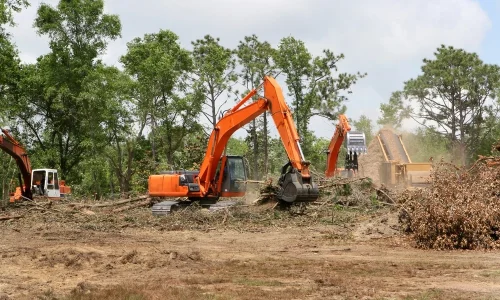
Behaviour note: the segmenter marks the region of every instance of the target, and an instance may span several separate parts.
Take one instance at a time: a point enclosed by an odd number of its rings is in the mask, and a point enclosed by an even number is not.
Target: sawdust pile
[[[359,176],[364,177],[368,177],[372,179],[374,184],[379,185],[380,183],[379,169],[382,162],[386,161],[385,160],[384,156],[378,141],[375,137],[368,146],[367,154],[362,154],[358,159]]]
[[[402,204],[400,220],[415,242],[417,247],[428,249],[487,249],[500,248],[500,198],[500,168],[490,166],[495,165],[495,158],[481,158],[469,169],[456,167],[449,164],[441,163],[435,164],[431,177],[431,188],[411,191],[406,191],[400,195],[399,199]]]

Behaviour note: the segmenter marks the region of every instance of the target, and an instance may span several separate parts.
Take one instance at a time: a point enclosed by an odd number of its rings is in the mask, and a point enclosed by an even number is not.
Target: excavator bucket
[[[359,154],[366,154],[367,152],[366,138],[364,133],[363,132],[355,131],[351,131],[347,133],[346,141],[347,151],[347,153],[351,152]]]
[[[316,183],[312,181],[311,177],[304,178],[300,172],[296,169],[291,167],[289,169],[290,164],[286,164],[282,169],[282,173],[278,182],[279,188],[280,188],[277,195],[278,199],[287,203],[310,202],[316,201],[319,197],[319,189]]]

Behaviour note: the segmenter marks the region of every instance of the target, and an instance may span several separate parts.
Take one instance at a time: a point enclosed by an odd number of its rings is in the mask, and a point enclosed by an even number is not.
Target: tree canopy
[[[283,85],[301,140],[302,151],[316,171],[322,172],[326,166],[325,150],[330,139],[315,136],[315,120],[320,118],[335,125],[340,113],[347,113],[349,97],[357,83],[368,74],[362,72],[348,73],[339,67],[345,55],[328,48],[316,54],[304,41],[291,36],[282,37],[274,44],[254,34],[242,36],[238,43],[230,47],[217,37],[205,34],[184,47],[176,33],[166,28],[143,34],[128,41],[126,51],[120,56],[116,67],[102,61],[110,42],[121,38],[122,25],[119,16],[105,13],[103,0],[60,0],[57,5],[38,4],[33,30],[48,40],[49,51],[32,63],[22,63],[6,29],[14,25],[14,14],[29,5],[27,0],[1,1],[0,10],[0,121],[3,126],[8,126],[27,149],[34,167],[56,168],[78,194],[103,194],[142,192],[146,191],[148,175],[166,170],[198,168],[206,150],[208,137],[226,108],[231,106],[250,90],[258,86],[266,74],[276,77]],[[387,102],[380,105],[381,118],[373,120],[364,115],[350,122],[354,129],[364,132],[369,143],[375,133],[376,126],[388,125],[401,129],[408,119],[420,124],[407,138],[413,155],[424,160],[429,152],[436,156],[450,150],[463,164],[478,154],[488,154],[492,143],[499,139],[500,131],[498,94],[500,90],[500,67],[482,62],[477,54],[448,46],[437,47],[433,59],[424,59],[420,75],[403,83],[403,87],[389,96]],[[274,136],[267,112],[248,124],[242,136],[232,136],[225,152],[244,156],[250,167],[251,177],[258,180],[277,175],[288,158],[279,137]],[[4,156],[0,156],[2,191],[13,188],[8,186],[15,175],[15,166]]]

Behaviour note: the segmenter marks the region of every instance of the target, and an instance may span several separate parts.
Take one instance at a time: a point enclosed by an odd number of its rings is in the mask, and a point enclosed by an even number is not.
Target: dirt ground
[[[332,207],[331,213],[319,214],[317,209],[309,208],[299,213],[278,212],[269,207],[253,208],[244,206],[233,212],[227,210],[219,212],[196,211],[192,213],[158,217],[151,216],[150,208],[139,208],[117,213],[103,210],[95,211],[88,208],[68,208],[62,204],[43,209],[19,208],[5,212],[1,215],[23,215],[23,218],[3,221],[1,225],[0,262],[0,299],[500,299],[500,256],[498,252],[460,251],[445,252],[441,251],[418,250],[400,233],[396,212],[384,207],[374,210]]]

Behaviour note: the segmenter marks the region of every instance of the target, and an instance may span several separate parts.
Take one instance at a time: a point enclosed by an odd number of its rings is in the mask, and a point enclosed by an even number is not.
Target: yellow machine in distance
[[[387,186],[423,187],[429,185],[429,178],[432,167],[432,163],[416,163],[412,162],[405,147],[401,137],[388,129],[382,129],[376,137],[381,148],[385,161],[381,163],[379,171],[380,181],[383,184]]]

